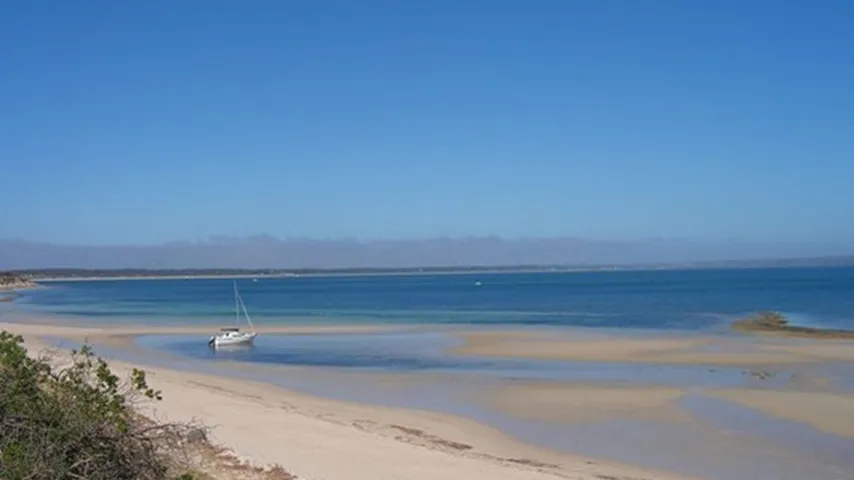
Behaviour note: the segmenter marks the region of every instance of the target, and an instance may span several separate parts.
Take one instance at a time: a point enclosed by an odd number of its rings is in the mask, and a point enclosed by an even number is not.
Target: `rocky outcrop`
[[[28,277],[12,274],[4,274],[0,273],[0,291],[11,291],[32,288],[36,287],[39,285]]]
[[[854,331],[850,330],[832,329],[827,329],[797,326],[790,325],[789,321],[781,314],[777,312],[762,312],[753,316],[743,319],[737,321],[732,324],[732,328],[739,331],[777,335],[802,337],[819,338],[854,339]]]

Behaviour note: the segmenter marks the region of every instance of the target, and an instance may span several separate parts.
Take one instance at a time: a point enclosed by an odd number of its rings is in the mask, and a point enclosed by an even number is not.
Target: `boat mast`
[[[239,326],[241,309],[245,316],[251,331],[254,331],[254,326],[249,315],[244,303],[238,292],[237,287],[237,283],[235,279],[234,284],[235,306],[236,326]]]
[[[237,288],[237,283],[234,279],[233,284],[235,303],[235,327],[239,327],[239,318],[240,314],[239,301],[239,296]]]
[[[251,332],[254,332],[254,327],[252,323],[251,319],[245,306],[245,304],[239,296],[240,300],[239,302],[247,321]]]

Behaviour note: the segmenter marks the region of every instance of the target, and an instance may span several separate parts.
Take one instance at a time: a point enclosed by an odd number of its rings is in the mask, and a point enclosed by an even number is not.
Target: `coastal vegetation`
[[[104,360],[94,357],[87,346],[73,353],[71,366],[56,370],[44,359],[35,359],[28,356],[21,337],[4,332],[0,334],[0,470],[4,479],[59,479],[63,478],[110,479],[167,479],[169,464],[162,448],[177,444],[189,427],[178,425],[152,425],[138,417],[130,406],[138,394],[151,399],[160,399],[160,393],[148,387],[144,372],[135,369],[129,383],[124,384],[113,374]]]
[[[48,358],[34,358],[28,354],[21,337],[2,331],[0,335],[0,478],[7,480],[43,480],[66,479],[109,480],[125,479],[154,480],[172,479],[191,480],[225,478],[272,479],[280,480],[293,478],[280,468],[266,469],[254,468],[208,442],[206,429],[192,424],[156,422],[140,414],[136,407],[140,401],[160,401],[162,392],[149,387],[144,370],[132,369],[129,378],[122,381],[101,357],[96,357],[89,345],[73,351],[67,365],[58,369]]]
[[[764,311],[743,319],[735,321],[732,325],[733,330],[745,332],[807,337],[818,338],[825,338],[848,339],[854,338],[854,331],[837,329],[826,329],[791,325],[788,319],[781,313],[774,311]]]

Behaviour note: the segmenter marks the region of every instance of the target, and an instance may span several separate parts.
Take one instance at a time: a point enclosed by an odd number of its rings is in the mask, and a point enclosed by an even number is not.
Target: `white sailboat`
[[[255,331],[250,317],[243,301],[239,294],[236,281],[234,281],[235,311],[235,327],[223,327],[220,333],[215,335],[210,338],[208,344],[213,348],[225,346],[244,346],[252,344],[257,335]],[[244,315],[249,326],[249,331],[240,331],[240,318],[241,310]]]

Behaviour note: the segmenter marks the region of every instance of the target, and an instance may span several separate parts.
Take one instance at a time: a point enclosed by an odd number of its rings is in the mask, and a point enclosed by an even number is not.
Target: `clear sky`
[[[510,238],[566,236],[600,239],[690,238],[709,242],[735,238],[753,241],[854,242],[854,2],[841,0],[593,1],[390,1],[163,1],[2,2],[0,16],[0,237],[74,244],[147,244],[220,235],[270,234],[281,237],[396,239],[493,234]]]

